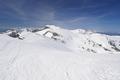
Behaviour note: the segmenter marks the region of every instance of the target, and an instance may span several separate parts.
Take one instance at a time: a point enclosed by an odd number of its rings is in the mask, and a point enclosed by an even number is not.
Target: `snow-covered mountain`
[[[46,25],[46,26],[42,28],[32,29],[28,29],[14,30],[8,31],[8,33],[7,34],[12,37],[22,39],[20,40],[25,40],[31,36],[36,35],[38,37],[43,37],[45,38],[55,40],[52,42],[57,41],[59,43],[63,43],[63,46],[67,48],[76,52],[81,52],[81,51],[85,52],[94,53],[116,53],[120,52],[120,36],[111,36],[107,35],[94,32],[81,29],[71,30],[64,29],[59,27],[57,27],[53,25]]]
[[[8,31],[1,34],[0,35],[0,80],[120,80],[120,36],[111,36],[94,32],[92,31],[80,29],[72,30],[65,29],[52,25],[46,25],[45,27],[41,28],[13,29]]]

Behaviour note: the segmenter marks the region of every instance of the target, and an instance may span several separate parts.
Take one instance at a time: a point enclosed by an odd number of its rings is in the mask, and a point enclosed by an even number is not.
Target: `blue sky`
[[[72,29],[78,28],[89,29],[98,31],[103,32],[120,32],[120,0],[0,0],[0,29],[3,28],[5,28],[11,26],[24,26],[28,25],[33,26],[38,26],[48,24],[53,24],[67,28]]]

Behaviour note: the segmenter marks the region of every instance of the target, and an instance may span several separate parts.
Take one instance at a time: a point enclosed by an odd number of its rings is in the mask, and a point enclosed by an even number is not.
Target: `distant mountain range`
[[[120,33],[116,32],[97,32],[97,33],[109,35],[120,35]],[[5,32],[11,28],[9,28],[5,29],[7,28],[0,28],[0,32]]]
[[[15,29],[11,29],[5,32],[7,33],[4,33],[10,36],[10,37],[17,38],[21,40],[26,40],[27,37],[31,35],[32,36],[31,34],[43,36],[43,37],[52,39],[56,41],[61,42],[65,45],[63,46],[72,50],[79,51],[77,52],[82,51],[93,53],[113,53],[120,52],[120,36],[118,34],[106,33],[101,33],[93,32],[89,30],[79,29],[72,30],[68,30],[63,28],[58,27],[54,25],[46,25],[45,27],[39,28],[31,28]],[[29,34],[27,33],[32,33],[29,35],[23,35],[25,34]],[[117,36],[114,36],[115,35]]]

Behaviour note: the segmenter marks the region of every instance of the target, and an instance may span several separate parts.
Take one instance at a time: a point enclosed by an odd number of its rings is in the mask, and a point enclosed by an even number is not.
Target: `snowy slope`
[[[9,31],[0,35],[0,80],[120,80],[120,56],[119,52],[120,46],[120,37],[118,36],[111,36],[100,34],[93,32],[80,29],[74,30],[69,30],[57,27],[53,25],[47,25],[47,26],[43,28],[33,29],[27,29],[15,30]]]
[[[19,34],[20,36],[17,38],[26,40],[30,36],[32,36],[28,34],[30,33],[35,35],[40,35],[37,37],[43,37],[47,39],[51,39],[56,41],[58,42],[62,42],[65,47],[68,48],[73,51],[78,52],[82,52],[80,51],[91,53],[119,53],[120,51],[120,36],[110,36],[102,34],[96,33],[94,32],[81,29],[71,30],[64,29],[59,27],[57,27],[53,25],[46,25],[46,27],[35,29],[23,29],[16,31],[17,30],[10,31],[6,34],[11,35],[11,32],[16,32],[13,34],[17,34],[13,37],[15,37]]]

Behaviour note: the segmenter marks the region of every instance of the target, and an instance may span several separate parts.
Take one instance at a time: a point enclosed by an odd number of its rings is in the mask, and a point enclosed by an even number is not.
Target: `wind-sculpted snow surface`
[[[80,29],[74,30],[68,30],[53,26],[54,25],[47,25],[47,26],[43,28],[33,29],[27,29],[15,30],[9,31],[0,35],[0,80],[120,80],[120,56],[119,52],[120,46],[120,37],[118,36],[111,36],[100,34],[93,32]]]

